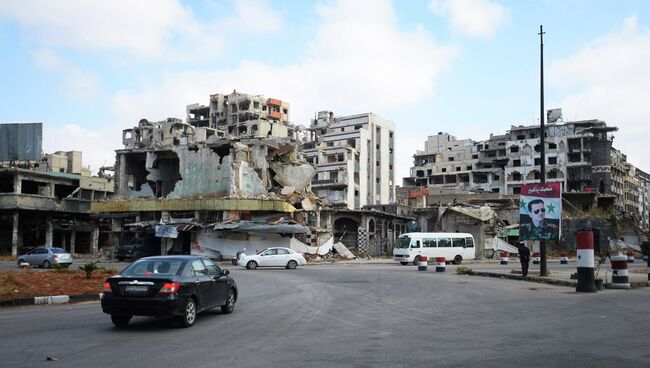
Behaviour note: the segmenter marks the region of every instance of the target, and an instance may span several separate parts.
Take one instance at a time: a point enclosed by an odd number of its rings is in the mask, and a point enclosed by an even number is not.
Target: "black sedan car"
[[[220,269],[215,263],[205,257],[195,256],[157,256],[142,258],[132,263],[117,275],[106,279],[101,302],[103,312],[109,314],[113,323],[119,327],[127,325],[132,316],[178,316],[183,327],[191,327],[195,322],[197,313],[219,307],[226,314],[233,312],[238,293],[235,281],[229,275],[229,271]]]

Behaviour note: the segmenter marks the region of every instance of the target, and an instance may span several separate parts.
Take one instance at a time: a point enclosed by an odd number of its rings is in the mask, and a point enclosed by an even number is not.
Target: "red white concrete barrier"
[[[561,253],[560,260],[560,264],[568,264],[568,255],[565,253]]]
[[[629,252],[627,252],[627,263],[634,263],[634,259],[635,253],[631,251]]]
[[[500,264],[503,265],[508,265],[509,257],[509,253],[505,252],[501,252],[500,255]]]
[[[597,291],[594,278],[594,239],[593,232],[589,231],[580,231],[576,233],[577,267],[577,272],[578,276],[576,288],[576,292],[595,292]]]
[[[532,254],[532,258],[533,264],[540,264],[541,260],[540,254],[539,252],[535,252]]]
[[[418,271],[427,271],[428,263],[428,257],[424,256],[420,256],[418,263]]]
[[[436,272],[445,272],[446,266],[446,261],[444,257],[436,257]]]
[[[611,257],[612,278],[612,282],[610,287],[616,289],[625,289],[630,288],[628,269],[628,259],[626,255],[619,254]]]

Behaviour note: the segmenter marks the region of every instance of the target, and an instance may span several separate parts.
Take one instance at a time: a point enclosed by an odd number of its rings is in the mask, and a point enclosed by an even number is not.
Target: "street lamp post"
[[[540,172],[540,181],[541,185],[545,184],[545,143],[545,129],[544,122],[545,118],[544,105],[544,79],[543,56],[543,36],[546,32],[543,32],[543,25],[540,25],[540,31],[538,35],[540,36]],[[546,244],[545,240],[540,240],[540,276],[548,276],[547,263]]]

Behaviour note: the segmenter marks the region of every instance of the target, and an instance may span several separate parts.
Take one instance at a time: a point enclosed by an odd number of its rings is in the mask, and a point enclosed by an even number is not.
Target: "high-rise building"
[[[338,117],[328,111],[321,111],[311,123],[303,148],[304,157],[317,168],[318,173],[312,182],[312,190],[319,197],[333,204],[343,204],[350,209],[359,209],[367,205],[391,203],[395,201],[394,138],[395,127],[393,123],[374,114],[368,113]]]

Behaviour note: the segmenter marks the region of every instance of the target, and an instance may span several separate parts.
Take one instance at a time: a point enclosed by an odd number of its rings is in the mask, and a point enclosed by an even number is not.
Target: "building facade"
[[[374,114],[370,113],[339,117],[328,111],[321,111],[311,123],[308,133],[304,138],[303,151],[306,160],[317,168],[317,175],[312,182],[312,189],[317,196],[328,203],[342,205],[349,209],[360,209],[367,205],[391,203],[395,201],[395,179],[394,156],[395,127],[393,123]]]

